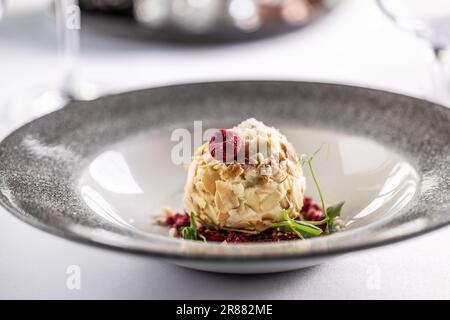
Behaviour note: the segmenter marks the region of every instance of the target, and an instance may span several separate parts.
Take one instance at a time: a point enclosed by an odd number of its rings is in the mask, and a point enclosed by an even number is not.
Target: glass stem
[[[430,59],[430,71],[432,91],[431,94],[431,100],[445,105],[450,107],[450,95],[447,81],[448,81],[445,71],[445,68],[442,56],[444,49],[435,47],[431,49]]]
[[[76,72],[80,49],[80,10],[78,4],[78,0],[55,0],[55,9],[56,21],[57,39],[58,51],[61,67],[61,89],[62,93],[72,100],[77,98],[77,74]]]

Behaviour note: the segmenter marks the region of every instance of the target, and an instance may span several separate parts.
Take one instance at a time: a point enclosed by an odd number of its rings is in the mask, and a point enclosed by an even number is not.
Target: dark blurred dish
[[[277,34],[294,30],[307,24],[331,8],[338,1],[328,0],[80,0],[80,7],[86,13],[85,18],[98,29],[122,35],[142,36],[162,40],[219,42],[224,41],[249,40]]]

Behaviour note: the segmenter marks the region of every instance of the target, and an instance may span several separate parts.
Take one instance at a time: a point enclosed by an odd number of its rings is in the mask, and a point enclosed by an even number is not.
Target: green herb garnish
[[[280,222],[272,224],[272,228],[280,228],[283,232],[290,231],[295,233],[299,238],[303,239],[310,236],[319,236],[324,231],[318,227],[314,225],[307,222],[297,220],[290,218],[287,211],[283,211],[283,220]]]
[[[342,208],[345,203],[345,201],[341,201],[341,202],[327,208],[327,229],[328,233],[332,233],[336,231],[334,228],[334,226],[333,222],[335,218],[340,217],[341,212]]]
[[[280,222],[271,224],[273,228],[278,228],[284,232],[293,231],[299,238],[304,239],[309,236],[315,237],[321,235],[323,232],[321,228],[317,227],[318,225],[322,225],[326,223],[328,233],[334,232],[333,221],[336,218],[340,216],[342,207],[344,205],[344,201],[330,207],[325,210],[326,206],[322,192],[312,166],[312,161],[315,155],[322,149],[323,145],[312,155],[302,155],[300,159],[302,165],[305,164],[308,166],[310,172],[319,195],[322,208],[325,212],[325,218],[319,221],[299,221],[289,217],[288,212],[284,211],[282,212],[283,216],[283,220]]]
[[[308,223],[316,225],[320,225],[326,223],[327,225],[327,229],[328,233],[332,233],[335,231],[333,225],[333,220],[340,216],[342,208],[345,202],[344,200],[340,202],[327,208],[326,207],[324,199],[323,194],[319,185],[318,180],[314,172],[312,165],[312,161],[315,155],[322,149],[323,144],[312,156],[304,155],[301,156],[301,163],[307,165],[309,169],[310,173],[312,177],[320,198],[322,209],[325,210],[325,218],[320,221],[308,221]]]
[[[190,226],[183,227],[181,231],[181,235],[184,239],[195,240],[197,239],[197,227],[195,218],[195,214],[196,213],[192,212],[190,214]]]
[[[315,155],[320,151],[322,147],[321,147],[311,156],[307,156],[309,155],[303,154],[301,157],[301,163],[303,164],[307,164],[315,185],[318,192],[321,203],[322,208],[324,211],[326,207],[323,195],[317,179],[314,172],[312,165],[312,161]],[[319,221],[321,225],[322,224],[326,222],[328,222],[328,215],[326,211],[326,216],[324,220]]]

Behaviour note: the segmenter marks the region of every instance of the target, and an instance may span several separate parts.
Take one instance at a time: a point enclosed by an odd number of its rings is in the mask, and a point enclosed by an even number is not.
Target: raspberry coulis
[[[207,241],[214,242],[242,243],[253,242],[275,242],[287,240],[294,240],[298,239],[297,235],[293,232],[282,232],[277,229],[270,229],[258,234],[249,234],[240,232],[232,231],[209,229],[202,226],[197,229],[198,233],[204,237]],[[303,206],[301,211],[303,215],[304,220],[315,221],[319,221],[324,218],[324,214],[319,204],[317,203],[309,197],[305,197]],[[180,237],[182,228],[190,225],[189,215],[186,213],[177,213],[166,218],[166,224],[169,228],[173,228],[177,229],[177,236]],[[324,228],[327,224],[324,224],[318,227]]]

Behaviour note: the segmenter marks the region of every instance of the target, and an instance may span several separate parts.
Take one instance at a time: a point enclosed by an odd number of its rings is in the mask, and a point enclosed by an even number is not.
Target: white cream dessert
[[[305,179],[297,153],[285,137],[276,129],[254,119],[248,119],[232,129],[224,129],[218,130],[209,142],[201,146],[195,154],[189,167],[189,171],[184,194],[184,204],[187,212],[194,212],[198,221],[204,226],[211,229],[228,229],[259,233],[271,227],[272,223],[283,220],[282,211],[287,211],[292,219],[299,217],[303,204],[305,188]]]

